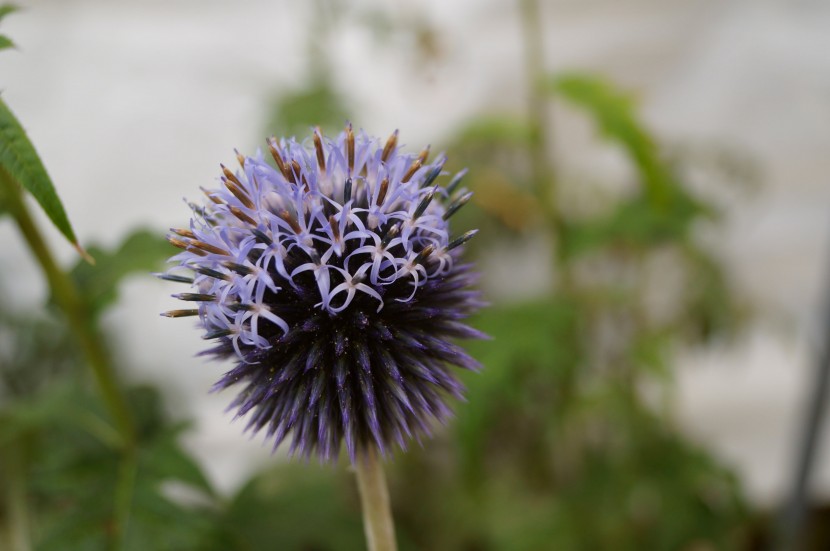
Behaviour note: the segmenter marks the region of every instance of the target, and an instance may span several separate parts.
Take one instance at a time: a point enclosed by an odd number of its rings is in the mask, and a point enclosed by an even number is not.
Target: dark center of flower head
[[[399,152],[396,132],[381,146],[379,141],[362,133],[355,135],[350,126],[335,139],[326,139],[318,130],[303,144],[291,139],[267,144],[276,166],[267,163],[260,152],[256,157],[237,156],[242,170],[234,172],[222,165],[222,189],[204,190],[209,200],[204,206],[190,204],[193,214],[189,229],[174,229],[167,240],[184,251],[170,259],[179,265],[161,277],[192,284],[193,292],[173,295],[198,307],[165,313],[171,317],[198,315],[207,339],[217,339],[219,345],[205,352],[219,357],[235,356],[239,363],[216,383],[215,390],[241,383],[245,386],[231,405],[241,415],[250,414],[248,428],[255,431],[265,428],[275,447],[291,434],[291,452],[328,459],[336,456],[343,439],[353,461],[356,447],[376,444],[383,452],[429,432],[433,419],[444,420],[450,415],[444,397],[461,395],[462,387],[447,365],[476,370],[478,364],[451,340],[458,338],[478,338],[483,335],[460,322],[481,305],[478,292],[470,289],[475,277],[459,259],[461,247],[475,232],[451,239],[448,220],[472,195],[459,187],[464,170],[443,187],[439,183],[445,158],[427,164],[428,149],[416,155]]]

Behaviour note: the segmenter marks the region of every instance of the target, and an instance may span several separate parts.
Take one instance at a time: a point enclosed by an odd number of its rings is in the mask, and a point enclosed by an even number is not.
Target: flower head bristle
[[[235,358],[238,363],[215,384],[216,391],[239,384],[244,386],[230,406],[248,417],[248,431],[264,430],[275,446],[290,438],[289,452],[326,459],[335,458],[342,442],[353,462],[358,448],[374,444],[384,453],[430,432],[433,419],[444,422],[448,418],[447,396],[460,398],[464,388],[446,366],[477,370],[479,365],[452,341],[458,338],[481,338],[483,334],[459,322],[481,306],[469,266],[458,262],[462,247],[476,231],[452,239],[447,220],[470,199],[471,192],[455,193],[465,172],[458,173],[444,189],[438,183],[446,159],[442,156],[429,163],[429,146],[415,156],[399,151],[397,129],[383,144],[350,126],[330,140],[316,127],[307,142],[272,138],[266,144],[277,168],[266,163],[261,154],[247,158],[235,150],[239,171],[221,165],[220,187],[203,191],[209,200],[204,206],[190,205],[194,215],[189,228],[172,228],[167,240],[182,251],[171,259],[178,266],[160,278],[192,285],[192,291],[173,296],[198,307],[164,312],[165,317],[198,316],[206,339],[217,339],[217,345],[205,354]]]

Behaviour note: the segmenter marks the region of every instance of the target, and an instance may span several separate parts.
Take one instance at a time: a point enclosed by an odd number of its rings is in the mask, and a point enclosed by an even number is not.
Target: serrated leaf
[[[0,50],[11,48],[15,48],[16,46],[11,39],[3,35],[0,35]]]
[[[156,233],[141,229],[129,235],[116,250],[107,250],[94,246],[90,247],[89,252],[97,260],[94,266],[80,260],[69,273],[94,314],[98,314],[115,301],[118,287],[123,278],[134,273],[147,273],[159,267],[170,255],[170,245]]]
[[[21,125],[2,99],[0,99],[0,170],[4,170],[14,181],[33,195],[53,223],[70,242],[77,247],[77,239],[52,182],[40,158]]]

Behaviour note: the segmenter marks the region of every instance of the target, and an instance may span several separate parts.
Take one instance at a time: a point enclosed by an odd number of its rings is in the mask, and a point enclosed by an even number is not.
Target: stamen
[[[190,244],[191,245],[201,250],[220,255],[230,256],[229,252],[221,248],[202,241],[196,240],[192,240]]]
[[[446,188],[447,196],[451,196],[469,170],[465,168],[457,173],[453,178]]]
[[[241,264],[230,261],[225,261],[227,262],[222,262],[222,266],[237,273],[241,275],[249,275],[253,273],[253,270],[250,268]]]
[[[421,216],[431,202],[434,196],[434,190],[432,190],[426,194],[419,204],[414,212],[413,216],[413,220]]]
[[[347,126],[346,131],[347,157],[348,161],[348,173],[350,177],[352,173],[354,168],[355,147],[354,136],[351,123]]]
[[[238,186],[243,187],[241,181],[226,167],[220,163],[220,167],[222,168],[223,173],[226,178],[234,183]]]
[[[442,217],[445,220],[447,220],[469,201],[473,194],[473,192],[468,192],[464,194],[451,204],[448,207],[446,211]]]
[[[222,181],[232,194],[244,205],[248,208],[254,208],[254,204],[241,187],[234,183],[228,180]]]
[[[172,318],[186,317],[191,316],[195,316],[199,314],[199,309],[181,309],[179,310],[173,310],[161,313],[162,316]]]
[[[335,242],[340,240],[340,233],[338,223],[334,215],[330,215],[329,218],[329,222]]]
[[[214,295],[198,293],[180,293],[172,295],[172,297],[185,301],[206,302],[212,302],[216,300],[216,298]]]
[[[423,182],[421,183],[421,187],[427,187],[433,183],[437,178],[440,174],[443,169],[443,162],[441,165],[434,167],[429,171],[425,177]]]
[[[351,198],[352,190],[352,179],[348,177],[344,185],[344,204],[349,202]]]
[[[268,245],[272,245],[273,241],[267,234],[258,229],[253,229],[252,232],[260,241]]]
[[[302,229],[297,220],[286,210],[283,210],[278,213],[278,216],[288,223],[292,229],[296,234],[302,233]]]
[[[185,250],[189,248],[189,243],[176,238],[176,237],[169,235],[165,237],[169,243],[178,248]]]
[[[230,281],[229,275],[206,267],[198,266],[188,266],[196,272],[209,277],[226,281]]]
[[[291,177],[290,179],[291,183],[296,183],[298,179],[302,174],[300,164],[296,160],[292,160],[290,164],[291,164]]]
[[[196,237],[194,233],[190,230],[182,228],[170,228],[170,231],[180,236],[190,238],[194,238]]]
[[[180,275],[160,273],[154,274],[159,278],[167,281],[191,284],[194,282],[194,279],[190,277]]]
[[[218,204],[224,204],[224,202],[220,199],[222,198],[217,197],[214,195],[209,191],[202,187],[203,188],[200,188],[203,192],[213,203]]]
[[[269,150],[278,168],[283,175],[285,179],[290,181],[289,173],[283,160],[276,146],[277,143],[276,138],[272,138],[268,142]]]
[[[428,258],[433,252],[434,252],[435,248],[433,244],[428,245],[414,258],[413,263],[417,264],[425,262]]]
[[[202,338],[206,340],[225,337],[235,334],[235,331],[230,329],[224,329],[222,330],[217,330],[206,333]]]
[[[229,206],[230,210],[236,217],[242,221],[247,223],[253,226],[256,226],[256,221],[239,208],[234,206]]]
[[[449,251],[465,243],[478,233],[478,229],[474,229],[465,233],[448,244],[445,250]]]
[[[431,146],[429,145],[423,150],[422,150],[418,157],[418,159],[422,165],[425,163],[429,154]]]
[[[416,159],[409,168],[403,177],[401,181],[403,183],[407,183],[415,173],[422,165],[421,159]]]
[[[384,178],[381,183],[378,195],[374,205],[381,206],[385,199],[388,190],[389,182],[388,178]]]
[[[315,130],[313,138],[319,170],[322,175],[326,172],[326,167],[325,156],[322,143],[321,132],[319,126]]]
[[[386,162],[388,158],[397,145],[398,135],[398,130],[396,129],[390,136],[387,141],[384,147],[381,157],[381,162]]]
[[[400,230],[400,222],[390,228],[386,233],[382,241],[382,245],[385,249],[392,240],[399,234]]]

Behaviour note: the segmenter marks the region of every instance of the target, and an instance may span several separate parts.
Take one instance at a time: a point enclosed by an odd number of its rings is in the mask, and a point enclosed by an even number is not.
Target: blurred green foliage
[[[522,248],[539,237],[551,248],[551,264],[516,268],[550,272],[552,290],[530,301],[498,300],[472,322],[494,339],[468,346],[486,370],[464,376],[469,392],[456,420],[421,449],[398,454],[390,465],[393,504],[401,549],[458,550],[746,550],[752,516],[733,473],[676,429],[666,408],[644,400],[646,387],[668,396],[674,351],[734,336],[744,316],[720,262],[696,239],[696,226],[718,222],[713,202],[693,193],[679,165],[639,119],[632,99],[602,77],[572,73],[543,79],[541,91],[589,117],[606,143],[623,151],[635,174],[634,192],[587,216],[569,207],[564,190],[588,182],[560,180],[553,162],[543,171],[533,158],[551,158],[531,116],[486,113],[470,121],[446,145],[451,163],[472,168],[465,184],[476,192],[473,204],[454,218],[456,229],[482,228],[467,252],[480,259],[501,247]],[[83,369],[84,359],[61,314],[52,306],[15,312],[0,309],[0,545],[24,530],[36,550],[99,550],[117,545],[124,549],[216,550],[295,549],[319,551],[362,548],[364,540],[354,483],[347,469],[281,463],[253,477],[233,495],[220,497],[179,441],[188,424],[168,417],[158,388],[131,385],[125,394],[138,429],[133,451],[124,455],[122,438]],[[94,324],[117,299],[119,285],[127,275],[153,271],[172,251],[155,233],[141,229],[110,250],[90,248],[97,265],[79,263],[68,272]],[[267,133],[305,135],[310,126],[339,129],[350,109],[318,61],[307,86],[279,96],[271,103]],[[0,149],[0,163],[17,146],[41,164],[20,128]],[[54,202],[50,186],[23,187]]]
[[[323,77],[319,77],[303,89],[277,96],[270,107],[266,130],[268,135],[301,137],[309,135],[309,130],[314,126],[319,126],[324,133],[330,134],[343,128],[349,119],[349,111],[343,99],[336,91],[329,80]]]
[[[116,301],[118,286],[125,277],[132,274],[146,275],[148,270],[160,267],[163,261],[170,256],[170,246],[166,241],[159,239],[158,233],[147,230],[138,230],[129,235],[116,249],[109,251],[94,245],[88,248],[88,253],[96,260],[94,265],[84,262],[79,262],[70,270],[70,275],[91,312],[96,316]]]
[[[6,4],[4,5],[0,5],[0,22],[6,16],[11,13],[13,13],[19,9],[18,7],[10,4]],[[4,35],[0,35],[0,50],[10,48],[14,48],[15,46],[14,42],[11,39]]]
[[[472,121],[457,133],[447,150],[453,164],[473,167],[467,183],[476,193],[473,208],[463,214],[462,226],[482,227],[482,237],[470,243],[475,256],[504,248],[522,248],[528,236],[544,236],[552,249],[553,265],[526,266],[525,270],[549,270],[556,284],[552,293],[529,302],[497,304],[478,315],[474,324],[494,338],[467,346],[486,367],[484,374],[467,376],[468,402],[458,408],[458,418],[443,438],[403,458],[395,473],[398,520],[419,536],[418,546],[427,549],[524,549],[614,550],[746,549],[753,520],[734,474],[677,431],[667,410],[646,402],[644,391],[647,386],[668,397],[674,350],[734,336],[744,315],[720,263],[696,238],[696,225],[717,223],[714,205],[693,194],[673,162],[640,121],[630,98],[604,79],[585,74],[568,74],[547,79],[543,87],[555,99],[580,111],[594,123],[603,139],[627,154],[636,178],[633,192],[597,213],[583,215],[567,206],[565,193],[554,193],[552,209],[540,204],[536,179],[547,176],[534,170],[531,149],[541,146],[526,118],[488,115]],[[546,184],[558,190],[587,183],[550,179]]]

